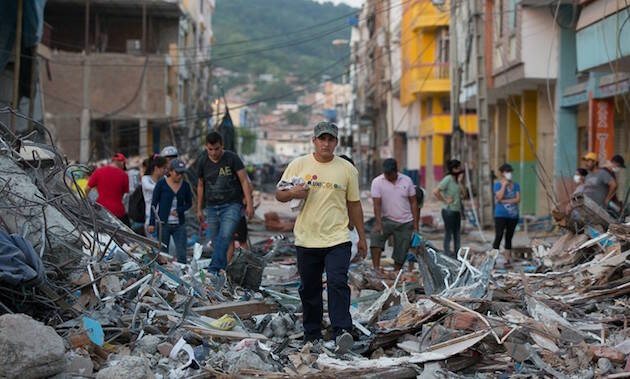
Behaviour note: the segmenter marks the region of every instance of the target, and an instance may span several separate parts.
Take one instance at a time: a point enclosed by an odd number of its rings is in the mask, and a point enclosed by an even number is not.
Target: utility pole
[[[15,111],[19,111],[19,82],[20,72],[21,56],[22,36],[23,14],[23,0],[18,0],[17,9],[16,35],[15,42],[14,76],[12,106]],[[11,130],[16,131],[16,118],[15,114],[11,114]]]
[[[146,81],[146,72],[141,73],[141,109],[142,115],[139,122],[139,156],[147,156],[149,151],[148,140],[148,125],[146,111],[147,100]],[[145,60],[148,59],[147,34],[147,23],[146,0],[143,0],[142,5],[142,52],[145,58]],[[145,61],[145,65],[148,65],[149,61]],[[146,66],[143,70],[149,70]]]
[[[84,39],[83,79],[83,107],[80,119],[80,162],[85,163],[89,161],[90,155],[90,110],[89,112],[90,105],[89,82],[90,84],[89,45],[90,11],[90,0],[86,0],[85,10]]]
[[[485,8],[484,5],[484,0],[472,0],[474,4],[474,9],[473,14],[475,18],[475,29],[476,65],[476,84],[477,88],[476,107],[479,133],[478,137],[479,147],[479,185],[478,190],[480,224],[485,227],[490,225],[492,218],[492,198],[490,170],[490,150],[489,141],[490,127],[488,117],[487,86],[485,60],[485,29],[483,13]]]
[[[454,0],[450,9],[449,42],[449,59],[451,63],[450,67],[451,71],[451,84],[450,100],[452,112],[451,113],[451,128],[452,132],[451,145],[451,158],[463,160],[462,153],[462,132],[459,121],[460,115],[460,108],[459,97],[461,85],[461,75],[462,71],[458,56],[457,41],[458,41],[457,18],[456,10],[458,5]]]

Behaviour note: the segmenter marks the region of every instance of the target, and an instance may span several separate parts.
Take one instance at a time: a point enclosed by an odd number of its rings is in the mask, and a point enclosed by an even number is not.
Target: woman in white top
[[[141,182],[145,204],[145,232],[149,223],[151,212],[151,203],[154,189],[157,182],[166,175],[168,168],[167,159],[157,155],[150,158],[145,174],[142,178]],[[148,231],[146,235],[150,235]]]

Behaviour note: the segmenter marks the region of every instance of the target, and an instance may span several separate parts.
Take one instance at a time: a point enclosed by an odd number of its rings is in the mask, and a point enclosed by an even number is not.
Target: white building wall
[[[537,8],[523,7],[522,12],[521,41],[521,56],[524,63],[525,73],[525,78],[556,78],[557,74],[558,50],[558,43],[557,36],[553,35],[554,30],[553,23],[554,22],[552,13],[546,8]],[[559,26],[555,28],[557,34]]]

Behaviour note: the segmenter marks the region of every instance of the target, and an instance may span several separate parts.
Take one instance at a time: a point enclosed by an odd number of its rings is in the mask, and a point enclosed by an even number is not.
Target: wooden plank
[[[261,340],[265,340],[268,338],[261,334],[256,333],[252,333],[231,331],[224,331],[206,328],[202,328],[193,326],[185,326],[185,328],[193,331],[201,335],[206,335],[214,337],[235,340],[240,340],[250,338]]]
[[[213,305],[192,308],[192,311],[208,317],[219,318],[225,314],[231,315],[235,313],[242,319],[246,319],[256,315],[272,313],[276,312],[280,306],[277,303],[254,300],[252,301],[236,302],[229,302]]]

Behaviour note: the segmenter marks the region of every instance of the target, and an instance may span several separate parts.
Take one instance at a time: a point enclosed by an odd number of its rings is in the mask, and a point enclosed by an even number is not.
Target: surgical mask
[[[504,178],[510,181],[512,180],[512,174],[511,172],[507,172],[503,174]]]
[[[573,178],[575,183],[579,184],[581,181],[581,176],[579,175],[574,175],[574,177]]]
[[[613,167],[612,170],[613,172],[617,173],[621,172],[621,168],[619,167]]]

